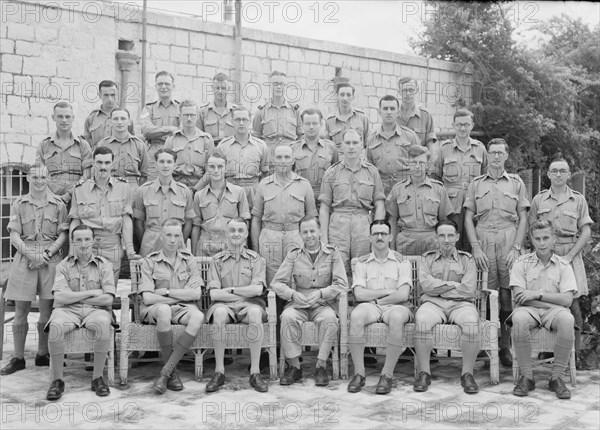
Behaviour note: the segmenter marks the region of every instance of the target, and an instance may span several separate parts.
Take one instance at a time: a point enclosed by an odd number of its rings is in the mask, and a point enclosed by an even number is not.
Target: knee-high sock
[[[415,351],[416,355],[418,372],[425,372],[431,374],[430,365],[430,355],[433,348],[434,340],[433,333],[430,329],[426,331],[420,332],[415,333],[414,338]]]
[[[13,323],[12,325],[14,344],[14,356],[17,358],[24,358],[24,352],[27,334],[29,329],[29,324],[26,322],[21,324],[17,324]]]
[[[48,333],[45,333],[44,330],[46,323],[39,323],[38,321],[37,325],[38,341],[38,354],[43,355],[47,354],[48,352]]]
[[[514,343],[514,347],[520,371],[521,374],[528,378],[533,379],[533,374],[531,356],[532,350],[530,329],[527,327],[519,327],[519,324],[515,323],[514,324],[512,332]]]
[[[251,359],[250,374],[259,373],[260,371],[260,360],[261,348],[263,337],[262,338],[263,329],[262,324],[258,323],[250,323],[248,330],[248,339]]]
[[[499,314],[499,318],[501,327],[501,335],[499,343],[500,348],[510,348],[511,342],[511,333],[510,329],[505,325],[506,321],[512,312],[509,311],[500,310]]]
[[[176,365],[183,356],[187,349],[192,345],[194,341],[196,336],[190,334],[184,331],[180,336],[171,355],[169,359],[162,369],[160,374],[170,376],[174,369]]]
[[[59,379],[63,379],[63,370],[64,358],[65,344],[64,339],[58,339],[55,341],[49,342],[48,345],[49,352],[51,356],[51,376],[52,381]],[[53,335],[51,338],[52,339],[56,338]]]
[[[172,352],[173,346],[173,334],[172,329],[168,331],[162,332],[157,331],[157,338],[162,351],[163,357],[163,362],[166,363],[169,359]]]
[[[215,357],[215,373],[224,373],[224,357],[226,341],[225,327],[225,323],[213,323],[218,328],[212,333],[214,355]]]
[[[112,339],[110,337],[106,339],[96,340],[94,346],[94,351],[93,374],[93,380],[103,375],[104,367],[106,363],[108,353]]]
[[[563,373],[567,366],[568,361],[570,357],[571,351],[573,347],[574,341],[574,337],[563,337],[558,335],[555,342],[554,347],[554,363],[552,373],[552,377],[560,377]]]
[[[476,361],[477,355],[480,349],[480,335],[475,336],[471,336],[463,332],[461,336],[461,346],[463,357],[462,374],[469,373],[473,374],[474,365]]]
[[[354,372],[359,374],[365,377],[364,356],[365,340],[364,336],[348,336],[349,345],[349,349],[351,354],[354,367]]]
[[[399,333],[391,334],[393,333],[388,333],[388,340],[386,348],[386,357],[383,369],[382,370],[382,374],[392,378],[394,369],[399,357],[402,352],[403,348],[402,344],[403,339],[402,332],[400,329]]]

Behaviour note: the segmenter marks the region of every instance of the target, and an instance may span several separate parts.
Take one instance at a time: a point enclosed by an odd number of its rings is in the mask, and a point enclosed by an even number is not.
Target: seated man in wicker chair
[[[440,249],[423,254],[419,267],[419,279],[423,293],[421,297],[421,305],[415,314],[415,327],[414,343],[419,372],[413,387],[415,391],[426,392],[431,381],[430,365],[430,354],[433,347],[433,328],[438,324],[452,323],[460,326],[462,332],[461,339],[463,362],[461,377],[461,383],[466,394],[474,394],[478,392],[478,387],[473,377],[473,368],[480,348],[479,315],[474,303],[476,294],[477,280],[477,271],[474,259],[470,254],[456,249],[456,244],[459,239],[458,226],[454,221],[446,219],[438,222],[434,229]]]
[[[225,324],[231,321],[249,324],[247,335],[249,344],[251,361],[250,370],[250,384],[257,392],[268,392],[268,384],[261,376],[259,366],[261,346],[263,342],[263,324],[267,319],[266,304],[262,297],[266,287],[266,264],[264,259],[257,253],[246,247],[248,232],[246,221],[240,217],[234,217],[228,223],[227,249],[215,255],[208,276],[208,288],[213,303],[207,313],[207,321],[212,318],[215,329],[212,333],[215,358],[215,373],[205,388],[208,393],[218,391],[225,381],[224,368],[224,356],[226,335]]]
[[[365,383],[364,351],[365,343],[365,327],[370,324],[380,322],[387,324],[389,328],[385,362],[376,391],[377,394],[389,394],[392,389],[394,368],[403,349],[403,338],[404,326],[414,317],[408,303],[412,281],[411,272],[411,262],[389,248],[391,237],[391,227],[385,220],[374,220],[370,226],[370,237],[372,252],[360,258],[356,265],[353,283],[353,293],[358,304],[350,314],[350,325],[348,341],[355,372],[348,386],[348,392],[359,392]]]
[[[198,307],[196,302],[201,299],[203,282],[195,260],[189,251],[179,248],[182,241],[182,224],[176,219],[168,219],[163,222],[161,236],[163,246],[162,250],[150,253],[142,262],[139,292],[142,296],[140,311],[142,321],[156,325],[156,332],[165,363],[153,386],[156,391],[162,394],[168,389],[179,392],[184,386],[175,371],[176,365],[193,343],[204,321],[204,315]],[[174,348],[172,324],[186,325],[185,331],[180,335]]]

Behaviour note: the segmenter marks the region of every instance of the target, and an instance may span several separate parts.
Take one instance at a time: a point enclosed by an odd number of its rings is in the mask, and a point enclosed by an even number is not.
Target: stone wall
[[[60,97],[75,103],[75,133],[82,133],[84,117],[100,103],[95,90],[102,79],[122,80],[115,56],[121,40],[134,42],[132,53],[142,56],[142,11],[131,4],[120,4],[104,1],[39,2],[31,0],[1,1],[0,52],[0,93],[1,97],[0,142],[13,143],[18,142],[36,146],[40,140],[55,128],[50,116],[53,103]],[[437,131],[446,132],[451,124],[457,92],[464,100],[470,100],[470,74],[459,65],[440,61],[243,28],[242,59],[242,84],[236,86],[241,102],[253,110],[269,98],[268,74],[273,68],[286,72],[290,82],[287,91],[287,98],[303,107],[317,106],[327,113],[335,108],[332,80],[336,74],[336,68],[357,87],[356,106],[367,110],[372,123],[378,123],[377,107],[379,98],[387,93],[397,95],[397,78],[404,75],[414,75],[421,84],[420,102],[433,112]],[[148,12],[146,101],[155,99],[154,75],[157,70],[170,70],[176,77],[175,99],[191,97],[200,102],[211,100],[210,81],[217,71],[234,74],[234,42],[232,26],[174,14]],[[130,83],[126,89],[126,104],[135,121],[140,112],[142,73],[139,63],[131,70]]]

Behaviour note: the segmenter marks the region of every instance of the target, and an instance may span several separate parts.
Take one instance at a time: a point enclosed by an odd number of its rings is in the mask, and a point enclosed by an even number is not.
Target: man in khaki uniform
[[[152,252],[159,251],[162,247],[161,238],[162,224],[165,220],[173,218],[178,220],[182,225],[183,235],[182,248],[190,235],[192,228],[192,220],[195,216],[192,193],[188,187],[174,180],[172,175],[175,165],[176,155],[172,150],[161,148],[155,154],[156,163],[159,175],[157,179],[142,185],[136,192],[133,203],[134,233],[141,244],[139,254],[145,257]]]
[[[208,102],[200,107],[198,116],[197,127],[201,130],[211,135],[214,141],[217,146],[223,138],[232,136],[234,134],[233,111],[237,106],[227,101],[227,95],[230,90],[230,84],[229,77],[223,73],[217,73],[213,79],[212,88],[214,98],[212,102]]]
[[[459,250],[470,252],[470,246],[467,236],[464,232],[464,215],[466,210],[463,206],[469,184],[483,172],[487,171],[487,165],[488,161],[487,152],[483,143],[470,137],[470,133],[473,128],[473,113],[465,109],[458,109],[454,114],[453,123],[456,133],[455,138],[444,141],[441,146],[440,155],[436,165],[437,171],[437,176],[441,178],[446,189],[453,206],[454,212],[451,217],[458,225],[459,240],[456,245]]]
[[[198,115],[198,106],[194,101],[187,99],[182,102],[179,107],[181,127],[165,140],[165,148],[171,149],[177,154],[177,158],[175,170],[173,174],[175,180],[184,184],[191,188],[197,184],[204,175],[205,171],[205,166],[209,156],[214,152],[214,143],[211,136],[196,127]]]
[[[292,148],[288,146],[277,147],[274,156],[276,172],[262,180],[259,185],[251,212],[252,216],[251,239],[253,247],[266,261],[267,266],[266,277],[269,286],[274,276],[285,257],[293,248],[301,246],[302,242],[298,229],[298,223],[305,215],[316,216],[317,214],[313,192],[309,182],[290,170],[294,162]]]
[[[268,392],[268,383],[262,378],[259,367],[261,346],[263,341],[263,329],[262,325],[267,319],[266,304],[262,296],[266,289],[265,268],[265,260],[255,252],[246,248],[248,233],[248,228],[245,220],[241,218],[232,218],[227,225],[228,229],[227,248],[223,251],[215,255],[208,276],[208,283],[207,287],[213,303],[207,312],[207,320],[213,322],[215,329],[212,334],[215,356],[215,373],[206,386],[206,392],[213,392],[218,391],[225,381],[224,359],[225,343],[225,325],[231,321],[248,324],[248,340],[250,348],[250,385],[258,392]]]
[[[317,201],[324,172],[333,164],[338,162],[338,152],[333,142],[319,137],[321,129],[322,115],[321,111],[317,109],[307,109],[302,112],[301,117],[304,134],[302,138],[292,144],[295,159],[294,168],[295,172],[309,181],[313,189],[315,200]]]
[[[512,309],[511,293],[509,287],[509,269],[520,254],[527,227],[527,211],[530,206],[525,186],[521,178],[516,174],[510,174],[505,171],[504,165],[508,156],[508,145],[504,139],[492,139],[488,144],[489,163],[487,173],[476,178],[469,186],[464,205],[466,209],[465,226],[477,265],[482,270],[488,271],[488,289],[499,290],[501,334],[499,357],[502,365],[512,367],[512,356],[510,352],[510,333],[505,323]],[[473,222],[477,220],[477,228]]]
[[[98,142],[97,146],[110,148],[115,157],[111,169],[111,175],[116,178],[122,178],[134,190],[146,181],[149,174],[149,158],[146,143],[141,139],[131,134],[128,130],[128,124],[131,123],[129,110],[123,108],[116,108],[111,112],[112,134]]]
[[[302,329],[302,322],[313,321],[319,325],[320,344],[315,373],[315,385],[326,386],[330,383],[326,370],[327,360],[338,335],[339,325],[337,314],[337,299],[340,293],[348,290],[347,277],[342,259],[336,247],[320,242],[320,224],[317,217],[308,217],[301,219],[298,225],[304,245],[294,249],[289,253],[273,279],[271,289],[281,298],[288,301],[281,315],[281,346],[290,366],[280,380],[280,385],[290,385],[302,379],[302,373],[300,365]]]
[[[56,123],[56,130],[55,134],[44,139],[37,148],[36,161],[45,165],[48,169],[51,179],[49,183],[50,191],[59,196],[65,203],[69,203],[74,185],[82,178],[87,179],[91,176],[92,154],[90,146],[86,141],[73,135],[72,128],[74,117],[72,105],[65,101],[58,101],[53,108],[52,120]]]
[[[225,171],[227,160],[225,156],[217,151],[209,157],[207,165],[207,174],[209,181],[208,185],[194,194],[194,207],[196,214],[193,223],[191,242],[194,255],[203,256],[212,256],[219,252],[226,250],[228,229],[227,225],[231,219],[240,217],[248,223],[251,218],[249,207],[245,191],[242,187],[232,184],[225,179]]]
[[[569,164],[563,159],[555,159],[549,166],[548,173],[551,183],[550,189],[541,192],[533,198],[529,218],[530,224],[539,219],[553,222],[555,236],[554,252],[570,263],[573,269],[577,283],[577,291],[574,295],[570,308],[575,320],[576,329],[575,337],[576,362],[578,370],[582,370],[585,366],[584,361],[581,356],[581,332],[583,325],[583,321],[579,304],[579,297],[587,296],[589,292],[585,268],[582,256],[582,250],[590,238],[593,221],[590,216],[587,202],[584,196],[568,186],[567,182],[571,176]]]
[[[49,318],[52,310],[52,289],[56,265],[60,260],[60,249],[67,236],[68,227],[67,212],[64,202],[48,190],[49,173],[47,168],[39,163],[30,168],[27,177],[30,187],[29,193],[16,199],[12,205],[7,230],[10,234],[10,241],[17,251],[11,265],[4,299],[15,300],[15,313],[12,325],[12,331],[14,346],[14,355],[6,366],[0,371],[0,375],[8,375],[25,368],[24,350],[29,326],[27,320],[32,301],[39,296],[38,349],[35,359],[36,366],[49,366],[48,338],[44,330],[45,325]]]
[[[155,84],[158,95],[158,100],[146,104],[140,116],[141,131],[149,145],[148,151],[150,164],[150,170],[149,179],[155,179],[158,175],[154,160],[154,155],[158,149],[163,148],[166,140],[168,136],[177,131],[180,125],[179,102],[172,98],[173,91],[175,87],[174,78],[171,73],[164,71],[159,71],[155,77]]]
[[[94,177],[76,186],[74,190],[71,208],[69,215],[71,219],[70,231],[82,223],[94,229],[98,255],[112,263],[116,286],[118,282],[124,244],[129,260],[140,258],[134,251],[133,241],[132,200],[130,187],[121,179],[111,177],[111,169],[114,162],[114,155],[110,148],[105,146],[98,146],[94,152]]]
[[[111,136],[111,113],[116,106],[117,94],[117,84],[110,80],[104,80],[99,83],[98,91],[98,95],[101,101],[101,106],[90,113],[84,123],[84,132],[83,137],[90,145],[92,149],[95,149],[99,141],[107,137]],[[128,128],[129,133],[134,134],[134,129],[133,122],[130,122]]]
[[[377,220],[383,219],[385,215],[385,197],[379,173],[375,166],[360,159],[362,144],[361,136],[354,130],[346,130],[343,135],[343,160],[331,166],[325,173],[323,178],[319,200],[321,204],[319,217],[322,227],[322,241],[337,246],[342,256],[347,274],[351,273],[350,259],[355,257],[368,254],[370,250],[369,233],[368,227],[372,216]]]
[[[399,102],[393,95],[388,95],[381,98],[379,104],[379,112],[382,119],[382,125],[370,134],[367,141],[367,148],[366,157],[369,162],[376,166],[381,176],[385,194],[387,195],[395,184],[408,178],[411,170],[408,161],[408,148],[420,144],[417,135],[409,128],[397,124],[396,120],[398,115]]]
[[[138,291],[142,296],[143,303],[140,310],[142,320],[150,324],[155,324],[158,341],[163,355],[164,365],[154,383],[153,388],[162,395],[166,390],[181,391],[184,387],[175,370],[177,364],[194,342],[204,320],[204,315],[197,306],[197,301],[201,299],[203,282],[196,262],[191,253],[179,247],[183,239],[180,219],[167,219],[161,225],[161,250],[151,253],[143,261],[141,269],[141,281]],[[180,335],[174,348],[172,324],[180,324],[186,326],[185,331]]]
[[[370,125],[367,114],[362,110],[354,107],[353,103],[355,99],[355,87],[348,83],[341,83],[337,85],[337,97],[338,101],[336,111],[328,115],[325,122],[327,138],[333,141],[340,152],[342,145],[342,135],[344,131],[351,128],[358,131],[361,135],[363,144],[367,142],[367,139],[370,133]]]
[[[299,106],[291,104],[284,99],[285,89],[287,81],[286,74],[278,71],[274,71],[269,75],[272,94],[271,100],[263,106],[259,106],[253,120],[253,135],[260,139],[264,140],[269,150],[269,158],[268,163],[270,175],[274,172],[273,157],[275,148],[281,145],[289,145],[303,135],[301,123]]]
[[[250,119],[250,113],[245,107],[239,107],[234,109],[232,114],[234,123],[235,131],[233,136],[223,139],[218,146],[217,149],[225,155],[227,159],[226,171],[225,175],[227,180],[232,183],[243,187],[246,193],[248,203],[251,210],[261,175],[267,174],[268,149],[265,142],[251,135],[249,127]]]
[[[425,252],[437,249],[438,245],[435,230],[435,226],[438,222],[447,218],[453,211],[447,192],[441,183],[427,176],[427,165],[429,157],[429,152],[427,148],[422,146],[413,146],[408,149],[409,164],[411,165],[410,177],[394,185],[386,200],[386,208],[392,228],[392,239],[391,248],[399,252],[403,255],[420,255]]]

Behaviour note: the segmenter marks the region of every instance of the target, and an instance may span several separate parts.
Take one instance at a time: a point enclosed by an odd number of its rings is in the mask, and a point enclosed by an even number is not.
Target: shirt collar
[[[504,178],[510,181],[510,176],[509,178],[508,173],[504,168],[503,172],[498,179],[503,178]],[[485,173],[485,178],[492,178],[488,170],[488,172]]]
[[[454,259],[454,260],[458,262],[459,260],[458,255],[458,251],[455,247],[451,255]],[[434,260],[436,260],[442,257],[441,251],[438,248],[435,252],[434,256]]]
[[[108,185],[111,187],[114,187],[115,183],[115,178],[114,178],[111,176],[110,176],[108,181]],[[95,179],[92,179],[92,188],[96,187],[100,187],[97,184]]]
[[[131,138],[132,137],[130,133],[128,131],[126,136],[127,137],[123,140],[117,138],[116,136],[112,135],[110,137],[109,143],[116,141],[123,144],[128,142]]]
[[[303,179],[301,176],[296,173],[292,171],[290,173],[292,183],[293,181],[297,181]],[[275,178],[276,174],[274,173],[268,176],[264,179],[266,183],[271,183],[275,182]]]
[[[301,140],[301,147],[307,146],[308,148],[312,150],[305,137],[304,136]],[[325,147],[324,146],[321,138],[318,138],[317,141],[317,146]]]
[[[339,109],[340,108],[336,109],[335,114],[336,119],[338,119],[341,121],[343,121],[340,117],[341,114],[340,113]],[[356,114],[356,111],[354,107],[351,107],[351,113],[349,117],[350,118]]]
[[[398,262],[400,262],[397,258],[393,250],[389,249],[388,253],[385,260],[392,260]],[[376,259],[374,252],[371,252],[368,256],[366,260],[366,262],[369,262]]]
[[[408,117],[410,118],[414,116],[421,117],[421,111],[419,106],[415,103],[411,112],[409,112],[409,116]]]
[[[431,188],[433,188],[433,185],[429,176],[425,176],[425,178],[420,185],[426,185],[430,187]],[[412,176],[411,178],[409,174],[408,179],[408,183],[410,184],[414,183],[412,181]]]
[[[576,199],[571,188],[567,186],[566,187],[566,200],[572,199]],[[560,200],[558,198],[554,196],[552,189],[553,188],[549,188],[547,193],[543,196],[544,199],[548,199],[552,197],[553,199],[558,200]]]
[[[157,179],[155,179],[151,186],[151,187],[155,188],[153,190],[154,192],[158,192],[158,190],[162,188],[162,186],[158,177]],[[174,193],[176,192],[175,185],[175,179],[172,179],[169,185],[169,187]]]

